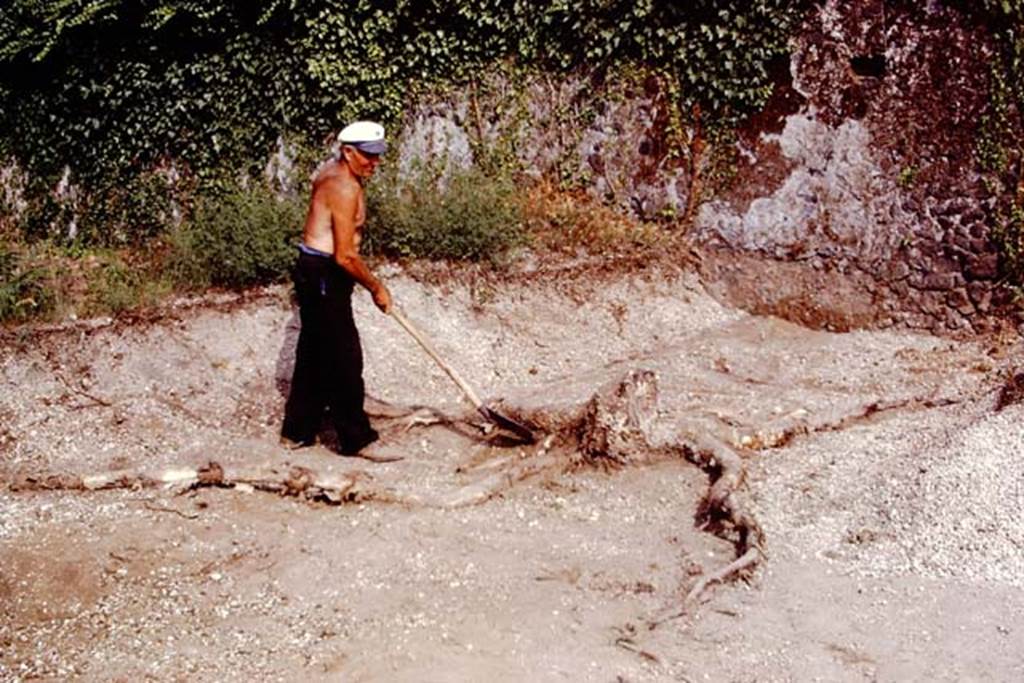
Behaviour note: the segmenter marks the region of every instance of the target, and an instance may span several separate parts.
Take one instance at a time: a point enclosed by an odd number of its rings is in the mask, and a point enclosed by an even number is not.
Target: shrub
[[[0,242],[0,321],[19,321],[48,312],[54,307],[54,297],[52,292],[46,285],[46,271],[33,263],[32,259],[13,245]]]
[[[277,197],[264,186],[257,184],[249,187],[239,187],[224,193],[201,198],[191,219],[171,233],[167,272],[176,285],[187,289],[213,285],[238,288],[282,280],[295,258],[295,246],[299,238],[305,207],[298,199]]]
[[[140,259],[139,255],[129,250],[103,250],[94,252],[83,258],[72,260],[68,269],[71,274],[77,271],[77,277],[63,287],[66,291],[67,305],[81,315],[114,314],[153,305],[171,290],[171,284],[160,272],[153,258]],[[84,293],[81,285],[76,285],[74,280],[84,280]]]
[[[523,209],[515,183],[510,179],[488,175],[478,169],[456,171],[443,178],[431,168],[424,168],[401,182],[392,174],[384,174],[371,187],[368,200],[368,226],[366,232],[366,252],[398,257],[421,257],[437,259],[482,260],[496,261],[507,250],[524,242]]]

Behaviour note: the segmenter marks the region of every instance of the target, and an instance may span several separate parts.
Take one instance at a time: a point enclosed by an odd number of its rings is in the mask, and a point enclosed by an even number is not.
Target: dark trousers
[[[289,397],[286,403],[282,435],[296,442],[311,443],[319,431],[326,409],[337,432],[339,450],[344,453],[354,453],[377,438],[377,432],[371,427],[364,409],[363,357],[359,336],[353,318],[351,300],[354,280],[329,257],[300,252],[293,274],[299,305],[301,327],[297,347],[295,367]]]

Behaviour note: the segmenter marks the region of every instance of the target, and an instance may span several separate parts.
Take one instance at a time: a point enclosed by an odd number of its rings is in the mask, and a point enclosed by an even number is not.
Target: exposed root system
[[[751,513],[745,509],[738,492],[745,480],[746,470],[742,458],[738,452],[724,443],[711,437],[703,436],[693,440],[693,445],[684,447],[683,453],[686,458],[708,472],[712,478],[712,483],[698,511],[697,520],[705,528],[732,540],[736,548],[737,558],[722,568],[704,576],[690,589],[685,599],[686,606],[695,603],[709,587],[734,577],[747,574],[763,559],[764,536],[760,526]]]
[[[603,467],[616,467],[668,457],[682,457],[706,471],[711,478],[711,484],[697,511],[696,520],[700,527],[732,541],[736,549],[736,558],[725,566],[700,578],[688,591],[684,600],[684,611],[698,601],[712,585],[749,574],[763,558],[764,537],[760,525],[740,500],[739,492],[745,481],[746,471],[742,456],[735,448],[691,425],[670,426],[659,422],[657,376],[649,370],[636,370],[629,373],[619,382],[606,387],[592,398],[577,429],[581,461]]]
[[[692,425],[670,424],[659,415],[657,374],[648,370],[632,370],[621,379],[600,389],[557,433],[549,434],[534,452],[504,455],[460,468],[459,474],[480,475],[474,482],[445,495],[431,496],[397,492],[371,482],[372,476],[360,470],[325,475],[307,467],[290,465],[226,466],[212,461],[201,467],[182,467],[153,472],[138,470],[119,470],[89,475],[59,474],[24,477],[9,486],[12,491],[89,491],[115,489],[171,488],[185,490],[207,487],[269,492],[314,503],[335,505],[367,500],[413,507],[453,509],[482,504],[528,479],[573,468],[592,467],[609,470],[667,459],[684,459],[707,471],[712,481],[696,513],[697,526],[729,539],[736,547],[736,558],[724,566],[701,577],[686,593],[683,610],[698,602],[711,586],[748,574],[763,558],[763,534],[756,520],[742,505],[738,492],[746,478],[743,458],[732,446]]]
[[[446,509],[457,509],[481,504],[497,496],[523,481],[545,473],[564,469],[566,462],[562,454],[550,452],[555,440],[555,435],[548,435],[536,451],[527,457],[507,456],[494,461],[482,463],[471,468],[463,468],[461,472],[487,472],[485,476],[472,484],[463,487],[452,494],[435,498],[427,498],[410,495],[398,495],[388,492],[379,492],[372,494],[374,500],[408,505],[414,507],[422,507]]]

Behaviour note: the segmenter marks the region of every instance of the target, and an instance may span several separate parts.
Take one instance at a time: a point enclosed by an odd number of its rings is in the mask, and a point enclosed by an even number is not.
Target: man
[[[312,196],[293,275],[298,299],[301,324],[293,378],[281,435],[282,444],[292,448],[314,444],[326,407],[337,432],[339,452],[353,456],[378,438],[364,410],[363,359],[359,336],[352,315],[351,296],[356,282],[371,293],[374,302],[383,313],[390,313],[392,301],[388,288],[372,274],[360,256],[359,249],[366,214],[364,184],[372,175],[387,148],[383,127],[373,122],[359,121],[346,126],[338,136],[341,147],[338,157],[320,170],[313,183]]]

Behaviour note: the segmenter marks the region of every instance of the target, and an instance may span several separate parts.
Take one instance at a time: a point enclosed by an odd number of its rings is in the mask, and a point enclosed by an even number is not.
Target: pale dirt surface
[[[154,322],[43,334],[9,333],[0,363],[0,483],[34,473],[90,473],[122,468],[153,470],[207,462],[301,464],[320,471],[364,471],[369,486],[405,503],[374,501],[331,506],[235,489],[33,492],[0,491],[0,680],[683,681],[1024,680],[1024,408],[993,412],[998,386],[1021,349],[988,341],[962,342],[897,332],[822,333],[726,308],[712,300],[689,275],[663,272],[512,285],[421,285],[395,269],[386,275],[401,306],[484,397],[503,397],[510,410],[554,423],[574,413],[601,387],[638,368],[658,372],[661,418],[681,434],[705,430],[749,452],[745,501],[765,529],[767,560],[750,581],[715,588],[694,613],[648,628],[650,621],[678,604],[699,571],[712,571],[733,559],[733,544],[694,527],[694,514],[709,480],[691,464],[672,460],[610,472],[553,467],[478,505],[444,508],[508,463],[529,463],[540,447],[488,447],[458,391],[392,320],[378,314],[360,292],[356,312],[366,352],[369,409],[386,438],[376,451],[405,457],[389,465],[339,458],[322,446],[290,453],[276,444],[296,325],[286,290],[276,288],[235,303],[184,308]],[[421,405],[457,421],[454,425],[404,426]],[[571,443],[553,451],[569,462]]]

